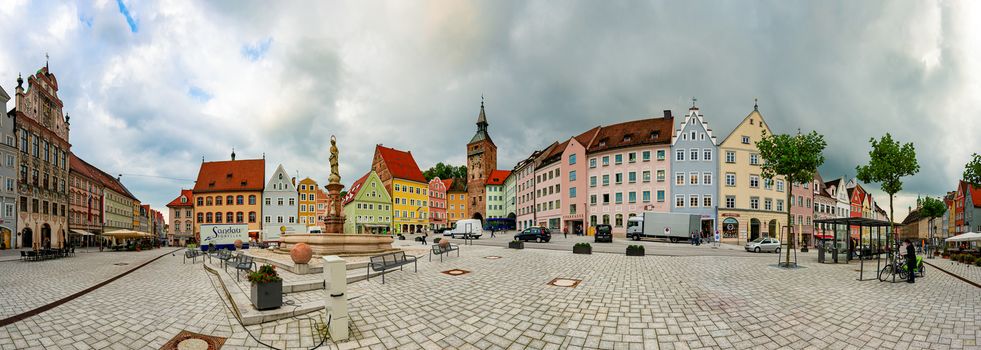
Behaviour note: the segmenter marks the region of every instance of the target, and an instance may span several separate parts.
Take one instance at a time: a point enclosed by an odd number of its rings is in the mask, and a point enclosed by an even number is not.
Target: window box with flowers
[[[251,301],[257,310],[275,309],[281,307],[282,303],[282,278],[279,277],[273,265],[263,265],[256,271],[249,273],[248,279],[251,284]]]

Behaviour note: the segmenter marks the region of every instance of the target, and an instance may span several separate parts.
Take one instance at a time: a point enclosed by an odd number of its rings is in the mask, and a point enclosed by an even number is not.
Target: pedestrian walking
[[[904,243],[906,247],[906,260],[908,273],[907,274],[908,276],[907,283],[914,283],[916,270],[916,249],[911,243],[909,239],[905,239]]]
[[[563,234],[565,239],[569,238],[568,237],[567,234],[568,236],[568,226],[567,226],[563,228]]]

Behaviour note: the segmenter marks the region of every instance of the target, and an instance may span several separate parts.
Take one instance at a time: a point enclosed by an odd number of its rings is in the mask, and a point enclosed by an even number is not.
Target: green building
[[[392,223],[392,199],[378,175],[374,171],[370,171],[352,184],[342,201],[345,216],[344,233],[348,234],[355,233],[366,233],[385,234],[390,232]]]

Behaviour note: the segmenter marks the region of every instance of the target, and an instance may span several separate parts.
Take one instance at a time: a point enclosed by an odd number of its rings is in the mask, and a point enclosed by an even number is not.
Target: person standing
[[[568,226],[567,226],[563,228],[563,235],[566,240],[568,237]]]
[[[909,239],[904,240],[906,253],[905,255],[908,273],[907,283],[914,283],[916,271],[916,249],[911,243]]]

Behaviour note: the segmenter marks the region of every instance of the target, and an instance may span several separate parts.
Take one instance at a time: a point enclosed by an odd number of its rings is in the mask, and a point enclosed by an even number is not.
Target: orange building
[[[195,220],[194,227],[195,240],[200,242],[200,224],[247,224],[251,235],[261,230],[261,224],[259,218],[262,213],[261,201],[265,177],[265,159],[236,160],[233,152],[231,161],[224,161],[202,162],[193,192]]]
[[[458,220],[470,218],[467,213],[467,198],[468,194],[466,186],[458,179],[446,179],[441,181],[443,181],[446,189],[446,201],[447,227],[452,227],[454,223]]]
[[[317,211],[316,207],[318,195],[318,185],[316,181],[308,177],[300,181],[298,188],[299,195],[298,216],[300,224],[307,225],[307,227],[314,226],[319,226],[317,223]]]

